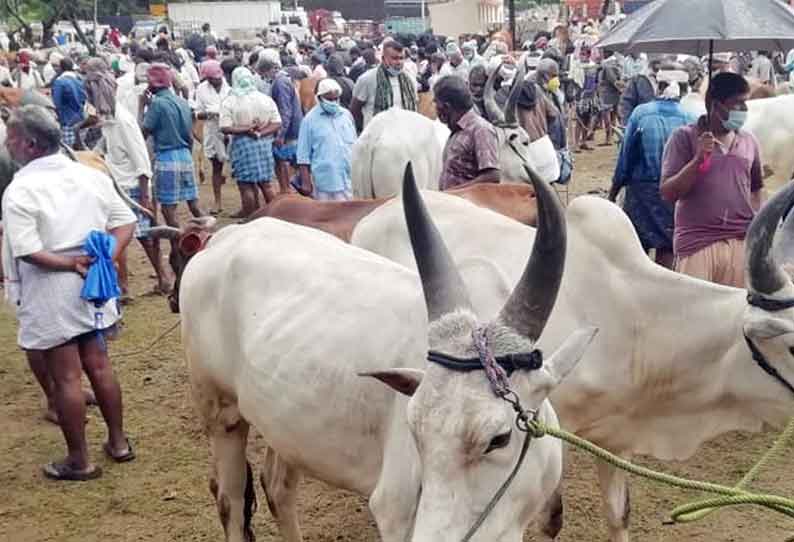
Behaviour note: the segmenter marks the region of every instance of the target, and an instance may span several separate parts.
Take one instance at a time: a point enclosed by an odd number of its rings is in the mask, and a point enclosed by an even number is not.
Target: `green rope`
[[[794,499],[768,494],[750,492],[744,489],[771,459],[779,453],[794,434],[794,417],[769,451],[748,472],[736,486],[730,487],[712,483],[691,480],[663,473],[637,465],[613,454],[580,437],[561,429],[547,426],[536,420],[529,421],[529,425],[534,437],[539,438],[548,435],[564,441],[593,455],[599,459],[615,467],[635,475],[682,489],[722,495],[680,506],[670,514],[673,522],[690,522],[700,519],[716,509],[741,505],[757,505],[794,518]]]

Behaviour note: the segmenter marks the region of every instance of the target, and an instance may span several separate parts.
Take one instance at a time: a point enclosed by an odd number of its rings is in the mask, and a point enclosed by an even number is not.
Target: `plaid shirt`
[[[472,109],[461,117],[457,124],[457,129],[453,131],[446,144],[443,155],[443,169],[439,184],[441,190],[446,190],[473,180],[483,171],[491,169],[500,170],[498,139],[496,129]]]
[[[695,117],[685,112],[677,101],[663,100],[657,100],[638,106],[632,113],[626,126],[624,139],[615,171],[615,182],[619,185],[626,185],[637,182],[659,183],[661,178],[662,160],[665,144],[675,130],[695,121]]]

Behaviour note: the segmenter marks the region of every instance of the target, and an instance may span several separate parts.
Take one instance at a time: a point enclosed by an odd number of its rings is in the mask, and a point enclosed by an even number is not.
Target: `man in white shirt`
[[[404,72],[403,68],[405,55],[405,47],[395,40],[389,40],[383,43],[383,53],[382,64],[366,72],[358,79],[354,88],[350,111],[353,115],[359,131],[363,130],[373,117],[379,113],[392,107],[396,107],[417,112],[418,105],[416,80]]]
[[[773,89],[776,88],[776,76],[774,68],[768,52],[764,51],[759,51],[757,56],[754,60],[750,69],[749,77],[754,78]]]
[[[18,54],[18,65],[13,77],[14,86],[23,90],[37,90],[44,87],[44,82],[40,74],[35,67],[31,65],[32,61],[32,54],[28,51],[20,51]]]
[[[81,388],[81,374],[85,370],[93,388],[108,430],[108,439],[103,447],[106,454],[116,462],[130,461],[136,457],[123,428],[121,389],[109,362],[104,334],[112,331],[119,318],[115,298],[100,306],[81,298],[84,278],[93,259],[85,254],[83,247],[90,233],[95,230],[107,232],[116,239],[113,261],[127,248],[134,230],[135,217],[113,187],[111,180],[100,172],[70,160],[59,153],[60,127],[52,114],[40,106],[25,106],[13,112],[8,125],[7,148],[13,160],[23,165],[3,196],[3,257],[7,299],[16,306],[19,323],[18,343],[23,349],[43,356],[48,375],[54,382],[55,405],[68,452],[64,459],[51,462],[44,467],[44,475],[55,480],[82,481],[101,477],[101,469],[90,462],[85,433],[85,397]]]
[[[225,136],[220,132],[219,119],[222,102],[227,98],[230,92],[230,87],[224,77],[220,62],[210,59],[201,64],[201,77],[204,81],[199,84],[196,93],[196,116],[198,120],[204,120],[203,137],[203,149],[206,157],[212,165],[212,181],[215,206],[209,213],[219,215],[222,211],[222,186],[225,181],[223,174],[223,165],[227,158]]]

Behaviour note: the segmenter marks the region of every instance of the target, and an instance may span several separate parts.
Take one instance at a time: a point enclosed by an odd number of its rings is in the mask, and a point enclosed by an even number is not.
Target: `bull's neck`
[[[778,426],[792,414],[790,394],[755,363],[744,337],[745,316],[747,311],[746,290],[716,287],[704,293],[702,285],[690,292],[684,287],[675,295],[682,296],[676,300],[681,310],[678,314],[685,314],[676,327],[681,333],[675,342],[681,341],[676,350],[679,363],[689,363],[701,370],[706,377],[700,384],[703,389],[691,391],[701,395],[704,401],[702,407],[707,410],[727,410]]]

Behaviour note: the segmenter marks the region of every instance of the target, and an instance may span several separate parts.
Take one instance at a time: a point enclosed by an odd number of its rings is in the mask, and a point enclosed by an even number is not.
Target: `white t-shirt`
[[[151,163],[146,144],[136,118],[128,111],[117,103],[115,115],[115,119],[105,121],[102,126],[105,156],[105,163],[111,173],[120,186],[127,190],[139,186],[139,177],[143,175],[151,179],[152,175]]]
[[[18,171],[2,198],[3,223],[13,258],[20,258],[43,250],[57,251],[82,247],[89,233],[94,230],[106,231],[136,222],[136,217],[128,206],[115,190],[109,177],[93,168],[74,162],[62,154],[56,154],[34,160]]]
[[[357,81],[353,91],[353,97],[364,104],[362,109],[364,128],[369,123],[374,115],[374,104],[377,91],[377,74],[379,67],[375,67],[362,74]],[[392,88],[393,102],[393,107],[404,108],[399,82],[399,78],[395,76],[389,76],[389,81]],[[416,89],[416,80],[409,74],[406,75],[410,78]]]

